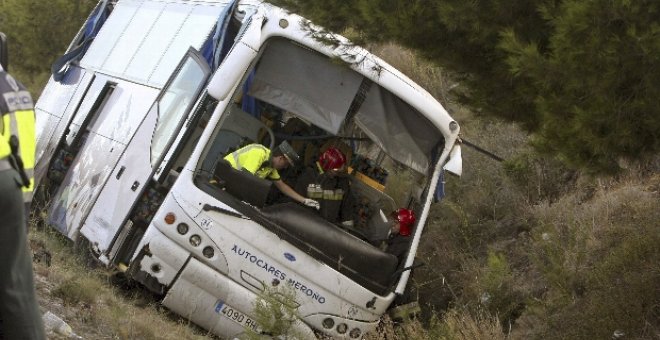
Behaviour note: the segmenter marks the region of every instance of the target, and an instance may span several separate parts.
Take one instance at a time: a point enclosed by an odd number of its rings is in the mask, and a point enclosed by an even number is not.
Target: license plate
[[[227,304],[221,300],[217,300],[215,307],[215,312],[228,319],[241,325],[245,328],[249,328],[257,333],[261,333],[261,329],[258,325],[257,322],[235,308]]]

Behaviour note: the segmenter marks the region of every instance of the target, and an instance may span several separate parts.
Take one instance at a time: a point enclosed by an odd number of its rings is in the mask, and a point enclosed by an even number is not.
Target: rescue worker
[[[330,147],[319,155],[318,161],[312,166],[306,168],[296,182],[295,189],[299,194],[304,194],[311,198],[319,201],[320,205],[319,214],[328,221],[342,226],[346,228],[352,228],[355,209],[355,201],[350,189],[350,181],[346,172],[346,157],[338,148]]]
[[[392,235],[398,234],[402,236],[409,236],[416,220],[415,214],[412,210],[403,208],[399,208],[391,214],[391,215],[395,222],[392,227],[391,232]]]
[[[45,339],[43,323],[36,297],[32,268],[32,260],[26,236],[26,218],[24,201],[31,201],[33,183],[32,174],[35,150],[35,117],[32,100],[28,91],[0,66],[0,112],[2,116],[0,123],[0,297],[0,338],[11,339]]]
[[[295,191],[287,184],[282,180],[278,171],[294,165],[299,159],[298,155],[288,142],[284,141],[273,151],[260,144],[250,144],[231,153],[224,157],[234,169],[247,171],[260,178],[271,180],[282,193],[294,200],[312,208],[319,209],[319,202],[313,199],[301,195]]]
[[[416,220],[415,214],[412,210],[404,208],[399,208],[387,214],[381,209],[373,215],[363,231],[364,234],[371,244],[382,249],[386,249],[391,253],[399,253],[406,250],[401,248],[402,246],[406,247],[408,243],[407,237],[411,234],[413,228]]]
[[[412,210],[404,208],[399,208],[390,214],[392,223],[390,234],[387,241],[387,252],[396,256],[401,259],[408,249],[410,245],[409,237],[416,221],[415,213]]]

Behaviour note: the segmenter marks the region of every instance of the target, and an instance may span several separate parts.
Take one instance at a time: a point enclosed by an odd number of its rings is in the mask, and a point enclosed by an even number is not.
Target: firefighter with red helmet
[[[391,219],[390,221],[391,225],[390,234],[386,242],[386,251],[391,254],[395,255],[401,259],[406,254],[410,244],[410,239],[409,237],[413,231],[416,220],[415,214],[412,210],[404,208],[400,208],[391,213]]]
[[[416,220],[413,210],[403,208],[399,208],[392,213],[392,216],[395,222],[392,227],[392,234],[398,234],[402,236],[409,236]]]
[[[345,170],[346,158],[344,154],[338,149],[334,147],[330,147],[320,155],[317,164],[321,171],[330,172],[328,171],[337,172]]]
[[[388,213],[379,208],[376,213],[372,215],[369,221],[364,227],[362,232],[369,243],[379,248],[397,256],[401,256],[405,254],[410,243],[410,237],[413,232],[416,221],[416,217],[414,211],[406,208],[400,208]]]
[[[338,148],[330,147],[319,155],[318,161],[311,167],[306,168],[296,182],[295,189],[299,194],[318,201],[320,204],[319,214],[330,222],[349,227],[353,227],[354,203],[354,199],[350,191],[350,181],[346,172],[346,157]]]

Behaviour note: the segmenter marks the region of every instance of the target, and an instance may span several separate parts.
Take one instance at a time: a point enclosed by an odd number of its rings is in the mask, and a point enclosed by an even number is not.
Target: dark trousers
[[[18,173],[13,170],[0,171],[0,339],[45,339],[43,322],[36,298],[33,276],[31,256],[26,235],[26,224],[24,206]]]

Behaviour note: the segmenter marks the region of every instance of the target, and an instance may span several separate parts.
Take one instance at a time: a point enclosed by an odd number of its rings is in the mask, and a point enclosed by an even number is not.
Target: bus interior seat
[[[373,187],[354,176],[349,176],[351,183],[351,189],[356,199],[358,206],[358,211],[355,223],[355,228],[368,238],[368,240],[374,244],[379,242],[382,235],[386,235],[389,231],[389,224],[381,222],[380,211],[386,216],[397,209],[395,201],[387,194]],[[363,208],[361,205],[367,205]]]
[[[268,196],[271,190],[272,182],[268,180],[260,178],[246,171],[235,170],[228,162],[223,159],[217,162],[214,172],[214,178],[225,191],[233,196],[254,206],[261,208],[266,204]]]
[[[214,167],[223,157],[239,148],[248,144],[258,142],[263,129],[263,124],[259,120],[243,110],[236,104],[232,104],[229,109],[223,122],[221,127],[218,131],[201,169],[211,172],[213,172]]]
[[[245,142],[245,138],[232,130],[220,129],[202,165],[202,169],[212,173],[217,163],[221,159],[227,154]]]

